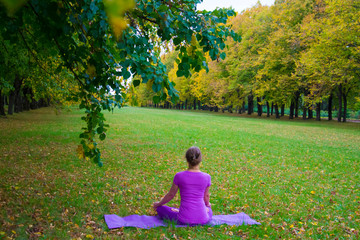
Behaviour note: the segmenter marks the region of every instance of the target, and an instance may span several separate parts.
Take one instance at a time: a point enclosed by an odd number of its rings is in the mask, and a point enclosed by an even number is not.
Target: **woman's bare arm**
[[[156,208],[165,204],[172,200],[175,196],[178,190],[178,186],[173,183],[170,190],[169,191],[162,199],[160,202],[155,202],[153,205],[154,208],[156,209]]]
[[[210,195],[209,190],[210,186],[206,188],[204,196],[204,201],[206,206],[209,207],[211,206],[210,201],[209,203]]]

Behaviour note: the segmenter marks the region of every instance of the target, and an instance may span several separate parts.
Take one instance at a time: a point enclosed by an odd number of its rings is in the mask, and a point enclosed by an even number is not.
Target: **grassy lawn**
[[[204,112],[132,108],[128,107],[105,115],[110,127],[106,140],[100,144],[105,165],[101,168],[91,162],[77,159],[76,149],[79,142],[80,129],[84,124],[80,119],[82,112],[75,109],[56,115],[53,109],[46,108],[0,118],[0,239],[15,238],[65,239],[74,238],[88,239],[99,238],[195,239],[278,238],[354,238],[360,238],[360,123],[319,122],[298,120],[294,121],[237,117],[233,115],[215,114]],[[231,214],[243,211],[263,225],[257,226],[202,226],[187,228],[164,227],[147,230],[132,228],[108,230],[103,219],[103,214],[116,214],[122,216],[134,214],[156,215],[151,206],[154,201],[158,201],[170,189],[173,174],[186,168],[185,151],[192,145],[198,146],[203,152],[202,170],[212,176],[211,198],[214,214]],[[179,206],[179,196],[168,205]]]

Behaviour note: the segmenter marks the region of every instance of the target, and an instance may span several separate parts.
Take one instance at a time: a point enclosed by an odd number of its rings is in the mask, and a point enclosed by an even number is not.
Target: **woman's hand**
[[[155,202],[153,203],[153,207],[156,211],[157,207],[161,206],[160,202]]]

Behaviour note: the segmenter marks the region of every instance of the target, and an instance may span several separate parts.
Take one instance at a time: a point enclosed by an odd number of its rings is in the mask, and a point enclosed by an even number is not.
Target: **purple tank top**
[[[209,220],[209,216],[205,205],[204,198],[205,189],[211,185],[211,178],[209,174],[201,172],[196,172],[182,171],[184,172],[179,172],[175,175],[173,180],[174,184],[178,186],[180,191],[181,200],[179,212],[178,217],[178,221],[182,223],[189,224],[206,224]]]

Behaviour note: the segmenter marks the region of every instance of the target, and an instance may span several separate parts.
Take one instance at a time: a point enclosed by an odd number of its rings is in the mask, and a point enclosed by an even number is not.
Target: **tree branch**
[[[18,31],[24,43],[26,48],[27,48],[29,52],[33,57],[34,59],[37,63],[40,68],[45,72],[50,75],[51,75],[41,64],[39,60],[35,54],[34,54],[32,50],[27,43],[27,42],[23,34],[20,30],[20,28]]]
[[[143,15],[139,15],[140,11],[135,11],[134,9],[133,13],[138,17],[144,20],[151,22],[155,24],[159,24],[155,21],[157,20],[151,19]],[[129,15],[127,14],[126,14],[127,16]]]
[[[6,46],[2,40],[1,42],[7,54],[8,53],[9,55],[9,52]]]
[[[79,76],[75,73],[74,69],[70,66],[68,67],[70,70],[74,75],[75,79],[79,82],[81,86],[85,88],[85,84],[80,80]],[[54,38],[54,40],[60,52],[62,52],[62,49],[56,38]]]

